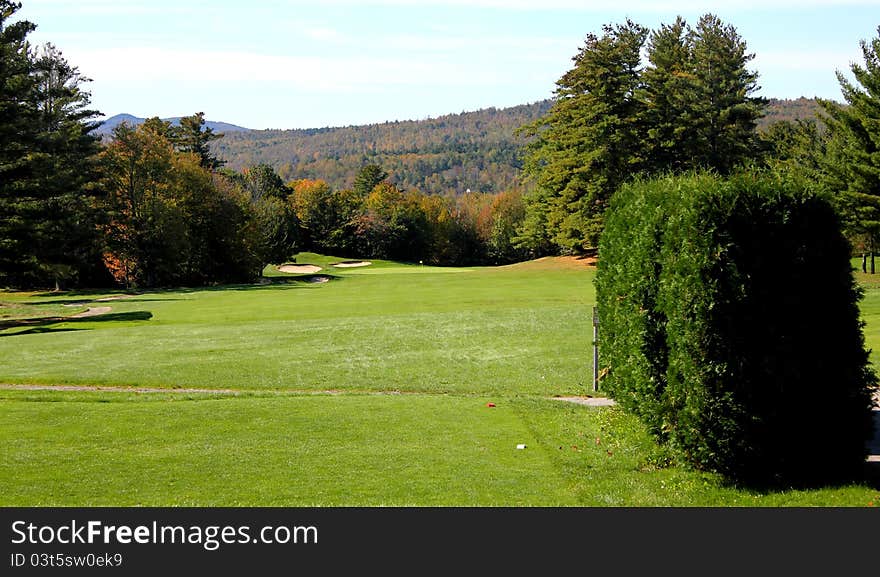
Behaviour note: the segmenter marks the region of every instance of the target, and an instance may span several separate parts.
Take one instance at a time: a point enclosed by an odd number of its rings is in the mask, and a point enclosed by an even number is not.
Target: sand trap
[[[68,318],[84,318],[96,316],[108,313],[112,311],[112,308],[108,306],[102,307],[91,307],[87,310],[83,312],[73,315]]]
[[[372,265],[372,262],[364,261],[348,261],[344,262],[336,263],[330,265],[337,268],[350,268],[363,267]]]
[[[278,267],[277,266],[277,270],[284,273],[297,274],[308,274],[318,272],[322,270],[322,268],[318,266],[314,265],[283,265]]]

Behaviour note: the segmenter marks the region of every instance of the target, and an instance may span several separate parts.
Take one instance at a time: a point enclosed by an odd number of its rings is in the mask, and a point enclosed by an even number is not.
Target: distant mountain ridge
[[[147,119],[134,116],[134,115],[123,113],[107,118],[103,123],[94,133],[103,136],[110,135],[115,128],[122,123],[126,123],[133,127],[141,124]],[[210,128],[216,133],[227,133],[249,131],[250,129],[224,122],[206,120],[205,127]],[[181,117],[163,118],[164,121],[170,122],[175,126],[179,125]]]

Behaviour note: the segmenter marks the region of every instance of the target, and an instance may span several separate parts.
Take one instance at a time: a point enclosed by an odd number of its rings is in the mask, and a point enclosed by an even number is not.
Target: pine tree
[[[100,242],[98,234],[97,189],[95,182],[98,178],[97,168],[98,138],[90,133],[100,124],[93,120],[99,113],[89,109],[90,94],[81,87],[88,80],[66,61],[60,51],[51,44],[46,44],[32,55],[34,71],[33,99],[36,113],[37,143],[32,158],[32,175],[36,214],[32,217],[33,249],[39,270],[53,278],[57,290],[63,280],[86,276],[80,280],[95,282],[100,265]]]
[[[877,37],[869,42],[862,40],[860,44],[865,64],[852,63],[851,70],[856,82],[850,82],[839,70],[837,76],[846,106],[827,100],[819,100],[824,111],[823,120],[829,129],[829,139],[823,164],[824,184],[837,195],[850,235],[862,238],[871,255],[871,272],[875,272],[874,255],[880,233],[880,26]]]
[[[178,151],[194,153],[199,156],[202,167],[214,171],[226,164],[210,151],[210,142],[222,138],[222,134],[214,133],[213,129],[205,126],[204,112],[198,112],[194,115],[181,118],[178,126],[171,129],[170,135]]]
[[[687,129],[693,131],[694,139],[692,167],[712,169],[723,175],[729,174],[736,167],[757,156],[759,147],[756,128],[767,102],[763,99],[751,96],[758,89],[757,74],[746,67],[755,55],[747,52],[747,45],[733,26],[724,24],[716,15],[708,14],[701,17],[696,27],[689,34],[693,61],[691,91],[687,96],[693,104]]]
[[[378,165],[374,164],[367,164],[360,170],[355,179],[353,189],[355,193],[359,198],[366,199],[377,185],[388,179],[388,173]]]
[[[671,25],[664,24],[649,36],[647,52],[648,65],[642,74],[642,86],[637,96],[644,104],[640,124],[646,137],[646,170],[654,173],[685,170],[693,166],[693,160],[697,154],[696,134],[692,129],[694,121],[694,84],[696,79],[693,69],[692,51],[686,22],[680,17]]]
[[[25,183],[29,181],[32,171],[30,157],[36,146],[36,135],[33,121],[36,113],[31,99],[34,81],[31,62],[28,52],[27,36],[36,28],[33,23],[23,20],[12,23],[11,19],[21,7],[20,3],[0,0],[0,284],[18,284],[36,264],[28,254],[30,235],[30,215],[35,203],[29,196],[33,191]]]
[[[540,255],[549,242],[562,252],[582,252],[596,246],[603,227],[603,214],[610,198],[625,181],[639,175],[709,168],[723,175],[759,156],[760,146],[756,128],[766,102],[751,95],[757,88],[757,74],[746,68],[752,56],[735,29],[710,14],[702,17],[695,28],[690,28],[682,18],[651,33],[630,21],[618,26],[604,26],[602,36],[589,35],[572,68],[557,83],[556,97],[549,113],[521,131],[532,138],[525,161],[525,171],[537,186],[526,198],[527,212],[517,239],[518,245]],[[642,70],[640,52],[647,39],[647,64]]]
[[[580,252],[596,246],[601,229],[604,210],[610,197],[622,183],[640,170],[642,163],[641,147],[637,119],[641,111],[636,92],[640,84],[640,52],[647,36],[647,29],[628,20],[624,25],[605,25],[601,36],[590,34],[574,60],[575,66],[558,80],[553,106],[546,116],[526,129],[527,134],[534,137],[526,159],[526,171],[535,181],[540,192],[530,198],[539,200],[546,215],[546,226],[552,242],[566,252]]]

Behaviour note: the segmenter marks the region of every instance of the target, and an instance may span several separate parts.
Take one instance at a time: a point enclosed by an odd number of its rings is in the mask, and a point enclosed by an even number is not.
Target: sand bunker
[[[335,263],[330,266],[338,268],[352,268],[369,266],[373,263],[366,261],[344,261],[346,262]]]
[[[317,272],[322,270],[322,268],[318,266],[314,265],[298,265],[286,264],[278,267],[277,266],[277,270],[284,273],[297,274],[308,274]]]
[[[69,318],[84,318],[96,316],[108,313],[112,311],[112,308],[108,306],[102,307],[91,307],[87,310],[83,312],[73,315]]]

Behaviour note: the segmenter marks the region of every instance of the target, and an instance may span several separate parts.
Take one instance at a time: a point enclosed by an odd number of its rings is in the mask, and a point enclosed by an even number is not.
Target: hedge
[[[724,179],[704,173],[628,184],[612,199],[600,245],[596,285],[600,319],[599,346],[603,388],[624,407],[640,417],[654,435],[680,458],[700,469],[716,471],[736,481],[765,484],[809,484],[849,479],[861,472],[866,454],[865,442],[872,432],[871,395],[878,382],[867,358],[858,306],[861,293],[853,278],[849,247],[829,199],[794,182],[759,173],[745,173]]]

